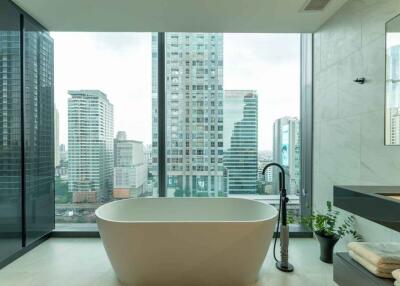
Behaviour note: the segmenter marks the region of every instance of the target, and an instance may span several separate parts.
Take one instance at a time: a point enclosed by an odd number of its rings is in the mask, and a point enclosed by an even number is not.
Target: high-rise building
[[[271,184],[273,180],[272,168],[270,168],[266,169],[264,176],[262,173],[264,167],[268,164],[273,162],[271,160],[259,159],[258,162],[258,180],[266,183]]]
[[[65,144],[60,144],[59,148],[60,156],[60,161],[66,161],[68,160],[68,156]]]
[[[396,45],[388,49],[386,71],[387,76],[386,83],[386,110],[385,114],[386,118],[386,143],[396,145],[400,144],[400,45]]]
[[[73,202],[105,202],[111,199],[113,183],[113,106],[108,100],[106,94],[98,90],[77,90],[68,92],[71,97],[68,100],[68,175],[69,191],[73,193]]]
[[[296,117],[283,117],[275,120],[273,128],[273,158],[274,162],[277,162],[285,168],[286,178],[286,188],[289,195],[298,195],[300,190],[301,163],[300,158],[300,120]],[[279,181],[278,172],[275,168],[273,171],[273,178],[274,186],[273,190],[276,194],[278,191],[278,185]]]
[[[144,148],[142,141],[128,140],[125,132],[119,131],[114,141],[114,182],[113,197],[118,199],[143,196],[146,190],[147,166],[145,159]]]
[[[386,119],[386,142],[387,144],[396,145],[400,144],[400,107],[396,108],[397,107],[393,107],[391,108],[387,108],[385,113]]]
[[[56,167],[60,165],[60,155],[59,136],[59,113],[56,107],[54,107],[54,147],[55,153],[54,158],[55,156],[55,165]]]
[[[258,168],[258,98],[256,92],[251,90],[226,90],[224,96],[224,162],[225,173],[226,191],[230,194],[255,194],[257,190]]]
[[[223,195],[223,35],[216,33],[165,33],[165,79],[166,101],[166,159],[168,195],[177,196],[216,196]],[[158,165],[157,140],[158,135],[157,124],[157,99],[158,85],[157,81],[158,55],[157,51],[158,41],[157,34],[152,35],[152,68],[153,136],[153,164],[152,173],[157,176]]]

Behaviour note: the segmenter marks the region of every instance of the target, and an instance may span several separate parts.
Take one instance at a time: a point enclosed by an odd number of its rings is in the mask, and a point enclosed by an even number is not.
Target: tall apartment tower
[[[230,194],[255,194],[257,190],[258,164],[258,98],[256,92],[251,90],[226,90],[224,96],[224,160],[226,191]]]
[[[166,149],[168,196],[216,196],[223,195],[223,35],[216,33],[165,33],[165,78],[166,100]],[[152,35],[152,62],[153,82],[152,86],[153,112],[153,164],[152,173],[157,176],[158,155],[157,150],[158,143],[157,138],[158,134],[157,127],[157,99],[158,85],[157,81],[158,69],[158,55],[157,51],[158,41],[157,34]]]
[[[285,168],[286,178],[286,187],[288,194],[293,195],[299,194],[300,188],[301,167],[300,154],[300,120],[296,117],[283,117],[275,120],[273,128],[273,161],[279,163]],[[278,185],[279,179],[277,170],[274,167],[273,174],[274,179],[273,182],[274,187],[273,190],[276,194],[278,191]]]
[[[59,136],[59,113],[56,107],[54,107],[54,148],[55,152],[54,156],[55,166],[56,167],[60,165],[60,155]]]
[[[390,48],[387,55],[388,58],[386,68],[387,68],[386,91],[387,95],[386,102],[386,113],[385,111],[386,129],[385,140],[387,144],[400,144],[400,45],[397,45]]]
[[[71,97],[68,100],[68,171],[69,191],[73,193],[73,202],[77,203],[84,202],[98,202],[102,203],[111,200],[113,185],[113,106],[108,100],[106,94],[98,90],[76,90],[68,92]]]
[[[146,190],[147,168],[147,164],[144,152],[144,147],[142,141],[128,140],[125,132],[119,131],[114,141],[114,181],[113,198],[118,199],[143,196]]]

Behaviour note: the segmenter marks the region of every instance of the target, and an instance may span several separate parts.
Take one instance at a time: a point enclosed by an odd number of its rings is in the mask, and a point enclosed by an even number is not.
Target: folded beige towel
[[[397,270],[392,271],[392,275],[394,279],[399,280],[400,280],[400,269],[395,269]]]
[[[351,250],[350,249],[349,254],[355,261],[356,261],[368,270],[368,271],[377,276],[385,278],[392,278],[392,276],[391,272],[386,270],[382,270],[377,267],[371,263],[367,260],[357,254]]]
[[[348,245],[349,250],[351,250],[355,253],[372,263],[374,265],[378,267],[382,264],[395,264],[400,267],[400,243],[378,243],[356,242],[350,242]]]

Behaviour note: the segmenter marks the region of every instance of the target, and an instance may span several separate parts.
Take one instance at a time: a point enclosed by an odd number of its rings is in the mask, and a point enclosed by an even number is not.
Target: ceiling
[[[155,32],[160,31],[195,32],[314,32],[342,6],[348,0],[332,0],[321,12],[299,12],[308,0],[12,0],[50,31],[91,31],[95,32],[108,31]]]

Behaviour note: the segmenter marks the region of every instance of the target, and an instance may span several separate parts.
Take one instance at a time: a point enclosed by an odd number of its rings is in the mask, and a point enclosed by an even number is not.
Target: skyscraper
[[[224,97],[224,164],[226,180],[225,181],[227,184],[226,189],[229,194],[255,194],[257,190],[258,156],[258,99],[255,91],[249,90],[226,90]]]
[[[142,141],[128,140],[125,132],[119,131],[114,141],[114,182],[113,197],[117,199],[142,196],[146,190],[147,168],[144,151],[144,147]]]
[[[392,108],[387,108],[385,113],[386,119],[386,143],[389,144],[396,145],[400,144],[400,107],[396,108],[397,107],[390,107]]]
[[[289,195],[295,195],[299,193],[300,187],[301,164],[300,157],[300,122],[297,117],[283,117],[275,120],[274,124],[273,145],[273,161],[281,164],[286,170],[286,187]],[[278,173],[274,168],[273,174],[274,178],[273,182],[274,186],[274,192],[278,192]]]
[[[165,51],[166,127],[166,151],[168,195],[177,196],[214,196],[223,195],[223,35],[215,33],[165,33]],[[152,41],[152,54],[153,76],[152,95],[153,103],[153,174],[157,176],[157,164],[158,160],[157,143],[157,94],[158,90],[157,77],[158,58],[157,47],[158,43],[157,34],[153,34]]]
[[[67,161],[68,157],[66,148],[65,144],[61,144],[59,147],[60,155],[60,161]]]
[[[55,161],[55,165],[56,167],[60,165],[60,155],[59,136],[59,113],[56,107],[54,107],[54,139]]]
[[[98,90],[77,90],[68,92],[71,97],[68,100],[68,173],[69,191],[73,193],[73,202],[105,202],[111,199],[113,184],[113,106],[108,100],[106,94]]]

